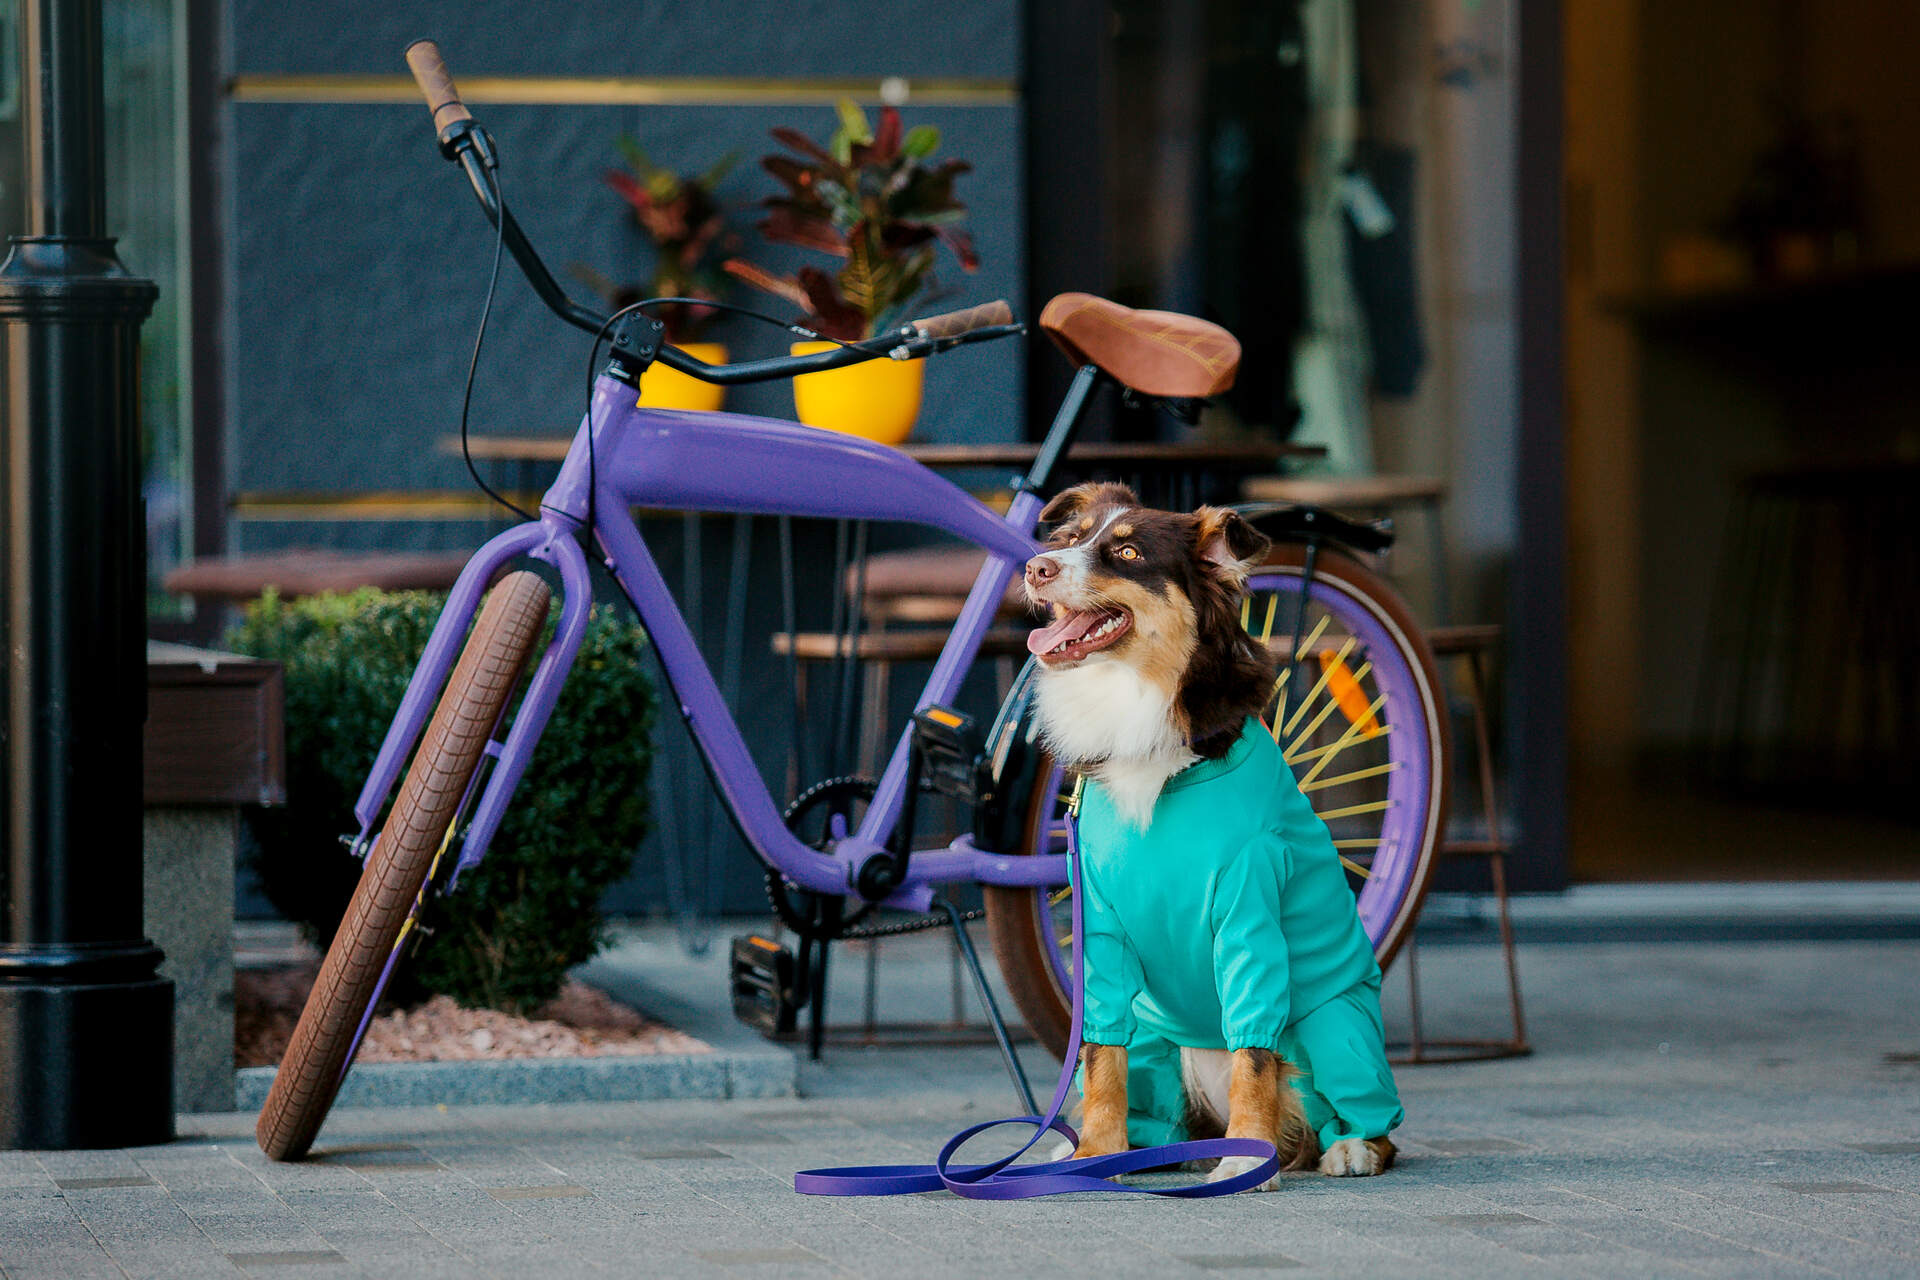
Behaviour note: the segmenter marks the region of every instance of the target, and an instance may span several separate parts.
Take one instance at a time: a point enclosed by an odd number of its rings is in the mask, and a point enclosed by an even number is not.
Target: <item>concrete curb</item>
[[[334,1104],[341,1107],[404,1107],[430,1105],[466,1105],[791,1097],[795,1092],[797,1068],[793,1053],[772,1047],[753,1051],[717,1051],[709,1054],[612,1056],[592,1058],[480,1060],[365,1064],[352,1068]],[[259,1067],[237,1071],[235,1110],[256,1111],[263,1105],[277,1068]]]

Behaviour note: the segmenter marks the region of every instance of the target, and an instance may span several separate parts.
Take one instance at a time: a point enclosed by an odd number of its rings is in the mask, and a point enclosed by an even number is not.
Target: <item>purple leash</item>
[[[943,1146],[933,1165],[879,1165],[806,1170],[795,1173],[795,1190],[801,1194],[843,1196],[886,1196],[944,1190],[971,1199],[1009,1200],[1076,1192],[1125,1192],[1188,1198],[1228,1195],[1260,1185],[1279,1171],[1278,1153],[1272,1144],[1260,1139],[1226,1138],[1186,1141],[1113,1154],[1015,1166],[1014,1162],[1051,1130],[1078,1144],[1077,1134],[1060,1118],[1080,1055],[1084,1006],[1084,963],[1076,963],[1069,1045],[1056,1088],[1045,1117],[1026,1115],[981,1123],[960,1131]],[[1120,1175],[1196,1159],[1250,1155],[1263,1159],[1258,1167],[1223,1181],[1162,1188],[1125,1185],[1111,1180]],[[1009,1156],[982,1164],[954,1166],[951,1159],[968,1141],[986,1130],[1010,1124],[1033,1125],[1033,1135]],[[1073,882],[1082,885],[1076,815],[1069,815],[1067,827]],[[1072,920],[1076,954],[1084,949],[1083,893],[1073,894]]]

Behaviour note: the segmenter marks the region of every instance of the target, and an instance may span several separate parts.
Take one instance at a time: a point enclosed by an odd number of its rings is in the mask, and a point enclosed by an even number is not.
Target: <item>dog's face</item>
[[[1054,621],[1030,634],[1029,647],[1050,670],[1070,666],[1104,655],[1175,680],[1202,636],[1226,632],[1248,573],[1269,541],[1230,511],[1204,507],[1190,515],[1142,508],[1131,490],[1119,484],[1087,484],[1062,492],[1042,512],[1041,521],[1053,525],[1047,551],[1027,561],[1024,581],[1029,599],[1050,609]]]
[[[1050,611],[1052,621],[1030,633],[1028,645],[1050,676],[1118,663],[1161,696],[1173,735],[1182,739],[1236,725],[1264,701],[1267,665],[1238,623],[1238,603],[1249,573],[1268,547],[1268,540],[1232,512],[1207,506],[1188,514],[1143,508],[1132,491],[1118,484],[1086,484],[1063,492],[1042,511],[1041,520],[1052,527],[1047,550],[1027,562],[1024,585],[1029,599]]]

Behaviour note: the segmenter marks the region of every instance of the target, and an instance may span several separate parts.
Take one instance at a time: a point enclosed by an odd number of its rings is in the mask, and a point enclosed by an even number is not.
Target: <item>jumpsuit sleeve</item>
[[[1141,962],[1110,907],[1091,883],[1081,887],[1086,896],[1083,910],[1085,977],[1085,1001],[1082,1036],[1085,1043],[1125,1046],[1136,1032],[1133,1004],[1143,985]]]
[[[1291,848],[1277,835],[1267,831],[1248,843],[1219,874],[1210,909],[1214,935],[1213,966],[1222,1015],[1222,1034],[1229,1049],[1252,1048],[1280,1050],[1282,1034],[1290,1020],[1291,998],[1288,944],[1281,925],[1280,904],[1285,880],[1291,869]]]

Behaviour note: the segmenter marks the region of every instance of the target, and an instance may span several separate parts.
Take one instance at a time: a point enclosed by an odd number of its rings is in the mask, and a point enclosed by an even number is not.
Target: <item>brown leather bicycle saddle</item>
[[[1207,399],[1232,387],[1241,354],[1240,343],[1225,329],[1208,321],[1171,312],[1132,309],[1086,293],[1064,293],[1053,298],[1043,310],[1038,323],[1077,364],[1093,363],[1123,384],[1146,395]]]

